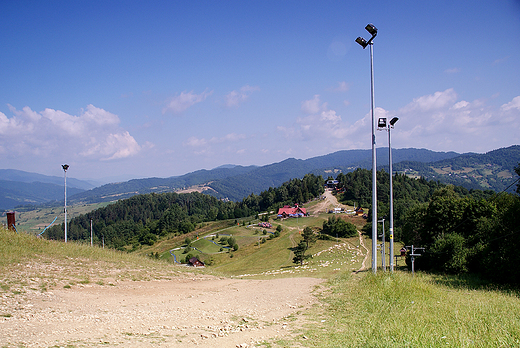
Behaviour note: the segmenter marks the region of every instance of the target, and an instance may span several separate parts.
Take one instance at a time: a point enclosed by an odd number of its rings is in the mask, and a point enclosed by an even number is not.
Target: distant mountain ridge
[[[40,174],[10,169],[0,169],[0,210],[9,210],[21,205],[38,205],[54,201],[62,201],[64,197],[64,177],[49,176]],[[67,178],[67,188],[68,194],[73,195],[95,187],[88,182],[72,178]]]
[[[271,187],[276,187],[293,178],[300,178],[309,173],[335,178],[339,172],[349,172],[359,168],[371,168],[371,150],[345,150],[304,160],[292,158],[276,163],[263,166],[254,166],[224,165],[211,170],[200,170],[176,177],[135,179],[124,182],[108,184],[85,191],[72,192],[72,179],[67,178],[68,198],[71,204],[104,202],[127,198],[137,194],[179,191],[197,185],[201,185],[208,189],[207,193],[223,199],[240,200],[252,193],[257,194]],[[515,177],[514,168],[520,161],[520,145],[515,145],[510,147],[494,150],[484,154],[469,153],[463,154],[452,152],[437,152],[425,149],[392,149],[393,171],[462,186],[468,188],[489,189],[500,191],[512,183]],[[0,209],[11,209],[16,205],[24,204],[28,202],[43,203],[56,200],[63,201],[63,178],[51,177],[59,181],[56,185],[56,194],[38,198],[30,197],[30,193],[38,191],[36,183],[32,183],[31,189],[19,190],[15,192],[7,192],[10,185],[15,186],[13,180],[0,185]],[[377,148],[377,168],[388,170],[388,148]],[[6,177],[16,179],[15,173],[0,169],[0,181]],[[23,180],[45,177],[38,174],[22,172]]]
[[[38,182],[59,185],[64,186],[64,177],[53,176],[49,176],[41,174],[34,173],[11,169],[0,169],[0,180],[10,181],[14,181],[27,183],[31,183]],[[88,190],[94,188],[95,186],[86,181],[68,177],[67,180],[67,186],[73,188],[84,190]]]
[[[520,165],[520,145],[514,145],[509,147],[490,151],[484,154],[468,153],[450,159],[446,159],[427,164],[416,162],[403,161],[393,166],[394,171],[405,173],[409,175],[421,176],[429,180],[437,180],[445,183],[462,186],[468,189],[478,189],[482,190],[489,189],[499,192],[503,190],[510,192],[515,192],[516,185],[510,186],[516,179],[515,167]]]

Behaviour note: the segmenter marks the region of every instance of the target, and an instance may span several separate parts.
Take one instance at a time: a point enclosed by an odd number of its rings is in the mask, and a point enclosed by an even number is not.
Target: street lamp
[[[375,119],[374,115],[375,111],[374,88],[373,56],[373,40],[377,34],[377,29],[373,24],[369,24],[364,28],[371,34],[371,38],[367,42],[363,37],[358,37],[355,41],[365,49],[368,46],[370,46],[370,59],[371,81],[371,94],[372,140],[372,267],[373,273],[377,273],[377,186],[376,182],[377,178],[376,165],[376,152],[375,123]]]
[[[65,244],[67,241],[67,197],[66,178],[66,173],[69,167],[69,165],[67,164],[63,164],[62,167],[64,171],[64,196],[65,194],[64,203],[64,212],[65,216],[64,229],[65,235],[64,233]]]
[[[390,120],[388,128],[388,134],[389,156],[389,169],[390,173],[389,179],[390,179],[389,183],[390,187],[390,222],[389,226],[390,238],[390,246],[389,246],[391,254],[390,255],[390,271],[393,272],[394,270],[394,260],[393,256],[394,240],[394,236],[393,213],[393,177],[392,160],[391,137],[391,129],[394,128],[394,124],[399,120],[395,117]]]
[[[389,163],[389,184],[390,190],[389,197],[390,207],[389,220],[390,222],[389,227],[390,239],[389,252],[390,258],[389,262],[390,266],[390,271],[393,272],[394,270],[394,261],[393,254],[394,242],[393,209],[393,177],[392,160],[391,137],[391,129],[394,128],[394,124],[398,121],[398,117],[393,117],[389,122],[387,126],[386,122],[386,118],[380,118],[378,122],[378,127],[388,130]]]

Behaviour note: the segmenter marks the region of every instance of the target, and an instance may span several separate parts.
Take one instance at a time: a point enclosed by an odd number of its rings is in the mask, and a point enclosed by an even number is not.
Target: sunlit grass
[[[23,233],[17,233],[0,227],[0,292],[10,292],[14,294],[22,292],[26,289],[39,289],[43,292],[60,284],[78,284],[83,286],[93,283],[97,284],[112,283],[122,280],[141,280],[160,279],[165,277],[176,276],[180,273],[180,269],[175,269],[165,262],[134,254],[129,254],[122,252],[74,242],[67,243],[47,240]]]
[[[520,300],[517,293],[484,289],[474,290],[471,284],[456,287],[449,286],[450,282],[440,282],[433,275],[417,274],[413,278],[409,273],[399,272],[392,274],[382,272],[377,275],[366,273],[357,277],[346,273],[331,280],[329,284],[332,291],[322,298],[323,307],[316,307],[311,314],[312,321],[301,337],[306,336],[301,341],[305,346],[312,347],[439,347],[443,346],[460,347],[511,347],[520,345]]]

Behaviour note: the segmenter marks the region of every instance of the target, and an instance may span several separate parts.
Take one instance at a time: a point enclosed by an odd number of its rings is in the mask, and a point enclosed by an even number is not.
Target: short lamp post
[[[64,171],[64,197],[65,195],[64,202],[64,217],[64,238],[66,244],[67,242],[67,196],[66,177],[66,173],[69,167],[69,165],[67,164],[63,164],[62,167]]]
[[[390,271],[393,272],[394,270],[394,260],[393,256],[394,242],[394,235],[393,212],[393,176],[392,159],[391,136],[391,129],[394,128],[394,124],[398,121],[398,117],[394,117],[386,124],[386,118],[380,118],[378,121],[378,128],[386,129],[388,132],[389,163],[389,200],[390,204],[389,221],[389,231],[390,235],[389,237],[390,241],[389,246],[389,259]]]
[[[376,152],[375,122],[375,115],[374,117],[375,109],[374,91],[373,46],[373,40],[377,34],[377,28],[372,24],[368,24],[365,28],[372,37],[367,41],[363,37],[358,37],[355,41],[365,49],[368,45],[370,48],[370,59],[371,81],[371,103],[372,137],[372,215],[372,269],[373,273],[377,273],[377,205],[377,189]]]

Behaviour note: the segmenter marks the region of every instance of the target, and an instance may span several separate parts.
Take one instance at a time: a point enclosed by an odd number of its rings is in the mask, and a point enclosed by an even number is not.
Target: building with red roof
[[[293,207],[287,205],[282,208],[279,208],[278,213],[278,217],[283,218],[296,217],[300,217],[307,216],[307,213],[305,208],[300,207],[297,205]]]

